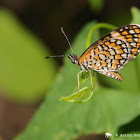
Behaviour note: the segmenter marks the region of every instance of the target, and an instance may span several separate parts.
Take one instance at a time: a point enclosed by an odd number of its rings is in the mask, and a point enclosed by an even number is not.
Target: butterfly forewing
[[[140,48],[140,25],[136,25],[136,24],[134,25],[129,25],[122,27],[118,28],[118,29],[111,32],[110,35],[113,39],[114,38],[120,39],[128,43],[129,45],[130,51],[131,49],[130,54],[131,54],[129,60],[131,60],[135,58],[135,56],[137,56],[139,52]]]

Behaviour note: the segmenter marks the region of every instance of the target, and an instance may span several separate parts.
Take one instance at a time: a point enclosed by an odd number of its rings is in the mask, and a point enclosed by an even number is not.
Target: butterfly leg
[[[91,80],[92,89],[93,91],[93,84],[92,73],[90,69],[89,71]]]
[[[80,73],[79,71],[77,75],[78,85],[78,91],[79,93],[80,85],[79,78],[79,74],[83,72],[84,71],[80,71]]]

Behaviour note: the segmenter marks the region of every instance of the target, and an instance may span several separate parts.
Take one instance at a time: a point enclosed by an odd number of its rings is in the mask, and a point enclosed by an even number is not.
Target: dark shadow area
[[[104,135],[95,135],[91,134],[93,135],[84,136],[80,136],[77,140],[109,140],[107,137],[106,139]]]
[[[119,134],[124,133],[122,134],[133,132],[139,132],[140,130],[140,116],[138,116],[138,117],[129,123],[121,127],[120,126],[119,133]]]

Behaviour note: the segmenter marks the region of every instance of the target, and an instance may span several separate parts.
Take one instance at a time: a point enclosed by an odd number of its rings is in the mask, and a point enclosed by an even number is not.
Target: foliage
[[[114,137],[116,133],[120,133],[119,128],[124,125],[128,124],[138,116],[140,115],[140,96],[139,92],[140,88],[139,83],[140,78],[138,72],[139,72],[140,56],[138,56],[135,60],[127,64],[127,66],[123,69],[122,74],[125,78],[123,82],[116,81],[104,76],[98,76],[99,81],[97,83],[95,87],[96,89],[94,95],[90,101],[84,104],[75,104],[59,101],[60,96],[66,96],[71,94],[74,88],[77,83],[77,79],[76,75],[80,69],[76,66],[72,65],[68,59],[64,59],[64,66],[61,72],[57,76],[56,80],[50,91],[49,96],[46,96],[45,102],[41,105],[40,109],[32,120],[23,134],[17,137],[16,140],[28,140],[26,139],[35,140],[39,139],[44,140],[64,140],[77,139],[80,135],[97,134],[103,134],[106,132],[112,133],[113,137],[111,139],[118,140],[122,138],[118,137]],[[90,22],[92,23],[87,24],[77,36],[73,44],[74,51],[80,55],[85,49],[86,44],[86,38],[89,31],[95,24],[95,22]],[[135,8],[132,8],[132,15],[136,17],[131,21],[137,21],[137,24],[140,24],[140,21],[137,19],[140,19],[139,10]],[[94,39],[93,42],[99,38],[98,30],[93,35]],[[104,83],[109,86],[104,88],[103,84]],[[133,132],[137,132],[134,129]]]
[[[45,93],[49,88],[52,82],[55,75],[56,69],[54,62],[52,60],[46,61],[45,58],[46,55],[50,55],[49,51],[45,50],[43,45],[40,40],[33,36],[31,32],[30,32],[21,25],[15,18],[11,13],[5,10],[1,10],[0,13],[0,67],[0,83],[3,94],[12,100],[17,102],[24,103],[33,103],[38,101],[43,97]]]
[[[68,102],[77,103],[84,103],[88,101],[92,98],[94,92],[95,86],[95,78],[93,74],[92,75],[93,88],[92,90],[92,86],[90,83],[90,86],[84,86],[84,87],[79,89],[79,92],[78,89],[78,84],[77,87],[75,89],[73,94],[69,96],[65,97],[61,97],[60,100],[63,100]],[[81,85],[85,83],[87,80],[91,79],[89,72],[84,72],[84,74],[82,74],[82,75],[79,79],[79,84],[81,88]]]

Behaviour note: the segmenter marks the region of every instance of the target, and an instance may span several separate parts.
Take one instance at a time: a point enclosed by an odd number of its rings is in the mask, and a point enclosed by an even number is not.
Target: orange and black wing
[[[117,71],[124,67],[125,64],[129,61],[133,59],[138,55],[140,48],[140,26],[138,25],[128,25],[119,28],[111,32],[90,46],[81,56],[79,60],[79,63],[82,63],[87,69],[89,68],[99,72],[100,73],[115,79],[121,80],[123,79],[119,73]]]
[[[89,52],[87,56],[86,55],[82,63],[85,67],[92,69],[96,71],[101,71],[99,72],[107,71],[105,72],[117,71],[124,67],[124,66],[129,60],[130,55],[130,51],[127,43],[119,39],[112,39],[112,38],[110,39],[105,41],[100,44],[99,44],[93,49]]]
[[[129,45],[130,51],[130,55],[131,53],[129,60],[131,60],[135,58],[138,54],[140,50],[140,25],[136,24],[131,24],[133,25],[129,25],[121,27],[113,31],[101,39],[104,41],[110,39],[108,38],[120,39],[128,43]]]
[[[79,62],[82,62],[84,58],[88,55],[89,55],[90,51],[97,47],[98,44],[100,44],[105,41],[111,39],[109,38],[119,39],[127,43],[128,43],[128,47],[130,50],[130,55],[131,53],[129,60],[131,60],[135,58],[138,54],[140,50],[140,25],[136,24],[131,24],[133,25],[127,25],[119,28],[115,30],[114,30],[108,34],[103,37],[99,40],[94,43],[87,49],[85,51],[81,56]]]
[[[100,73],[107,76],[118,80],[122,80],[123,79],[119,73],[117,71],[124,67],[124,66],[129,60],[130,55],[130,51],[127,43],[119,39],[115,39],[111,38],[109,40],[105,40],[105,41],[99,44],[98,44],[85,55],[85,57],[83,57],[83,61],[81,62],[86,68],[87,69],[92,69],[99,72]]]

